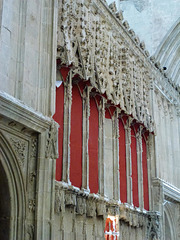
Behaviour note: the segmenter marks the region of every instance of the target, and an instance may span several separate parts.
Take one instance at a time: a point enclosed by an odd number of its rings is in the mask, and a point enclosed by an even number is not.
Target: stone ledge
[[[42,132],[46,130],[51,126],[54,121],[50,118],[36,111],[32,108],[26,105],[21,101],[6,93],[2,91],[0,91],[0,111],[1,115],[10,119],[14,120],[14,121],[23,125],[37,132]]]
[[[159,178],[154,178],[152,182],[154,187],[155,186],[161,187],[161,190],[162,188],[164,198],[171,201],[172,202],[180,202],[180,192],[178,188],[170,184]]]
[[[149,212],[145,210],[141,210],[131,205],[122,203],[120,201],[109,199],[106,197],[96,194],[87,192],[89,191],[81,190],[78,188],[68,184],[64,182],[57,182],[56,180],[55,187],[55,213],[60,214],[61,212],[65,212],[67,207],[71,207],[75,209],[76,214],[82,215],[86,215],[88,217],[95,217],[102,216],[105,220],[108,215],[116,216],[120,217],[118,218],[133,227],[141,227],[147,224],[149,218],[149,214],[158,215],[154,212]]]

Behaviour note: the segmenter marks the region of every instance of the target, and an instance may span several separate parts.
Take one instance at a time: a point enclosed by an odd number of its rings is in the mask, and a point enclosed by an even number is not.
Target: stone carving
[[[85,203],[85,199],[84,199],[81,197],[77,197],[77,199],[76,212],[81,215],[83,215],[84,214],[86,209],[85,210],[86,206]]]
[[[35,228],[34,230],[34,225],[30,224],[28,224],[27,227],[27,240],[33,240],[34,238],[34,232]]]
[[[154,212],[149,212],[148,215],[149,215],[148,219],[147,230],[147,238],[145,239],[150,240],[160,240],[160,215],[158,213]]]
[[[48,133],[46,147],[46,151],[45,155],[47,158],[51,158],[54,159],[58,158],[58,142],[57,138],[58,138],[57,132],[58,134],[57,128],[58,130],[58,124],[53,121],[51,125]]]
[[[32,139],[31,148],[31,158],[35,159],[37,156],[37,137],[36,137]]]
[[[55,190],[55,203],[54,208],[55,206],[55,211],[58,215],[60,213],[61,209],[61,202],[60,191],[58,187],[56,185]]]
[[[99,216],[103,216],[106,212],[106,206],[105,202],[97,202],[96,206],[97,210],[97,215]]]
[[[95,201],[91,199],[88,199],[86,203],[86,213],[88,217],[92,217],[95,216],[96,206]]]
[[[127,219],[127,215],[125,206],[122,204],[120,206],[120,214],[119,218],[126,221]]]
[[[36,207],[36,200],[34,199],[29,199],[28,203],[28,207],[30,212],[34,212]]]
[[[114,2],[112,2],[109,6],[109,7],[112,11],[114,13],[118,12],[117,11],[116,3]]]
[[[24,165],[25,158],[26,156],[27,146],[25,142],[19,139],[11,138],[10,139],[10,140],[12,144],[12,146],[16,154],[17,158],[18,161],[21,167],[25,166]]]
[[[121,10],[116,13],[116,17],[121,21],[123,21],[124,17],[123,19],[123,14]]]
[[[76,194],[70,191],[66,191],[65,196],[65,204],[69,206],[76,206]]]
[[[69,0],[67,1],[63,1],[59,8],[59,16],[61,16],[58,21],[58,56],[61,66],[73,66],[72,76],[78,76],[82,79],[86,80],[90,80],[91,84],[100,91],[101,94],[105,93],[112,102],[117,105],[120,104],[121,109],[125,110],[129,114],[134,114],[132,115],[142,121],[142,115],[146,127],[151,127],[152,122],[149,121],[151,109],[150,104],[150,84],[148,72],[144,70],[146,67],[139,71],[138,58],[144,65],[144,55],[135,56],[134,51],[124,40],[123,36],[125,31],[129,29],[129,24],[125,21],[123,23],[124,28],[122,28],[122,24],[117,27],[121,29],[121,35],[117,32],[115,27],[119,23],[117,22],[123,20],[122,12],[117,12],[117,10],[114,2],[109,6],[113,13],[113,18],[117,18],[119,20],[114,22],[115,24],[108,25],[108,21],[112,22],[112,15],[109,15],[107,8],[101,1],[96,1],[95,5],[87,4],[81,4],[80,0],[75,1]],[[138,37],[133,34],[133,30],[129,30],[129,34],[133,36],[135,44],[141,47],[142,51],[145,51],[145,45],[139,41]],[[100,8],[104,9],[105,18],[98,13],[96,18],[93,12],[97,10],[92,8],[97,4],[97,9]],[[135,98],[140,98],[141,101],[135,101]],[[136,72],[136,78],[134,77],[133,72]],[[139,109],[140,114],[136,113]],[[134,101],[138,104],[135,106]],[[137,95],[138,88],[140,90]]]
[[[30,173],[30,175],[29,180],[32,185],[35,180],[36,176],[36,172],[34,171]]]

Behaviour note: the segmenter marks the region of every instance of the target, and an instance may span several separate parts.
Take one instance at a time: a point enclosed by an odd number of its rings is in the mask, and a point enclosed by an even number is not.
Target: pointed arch
[[[161,63],[162,67],[166,67],[167,69],[166,71],[168,74],[172,79],[175,84],[180,85],[180,63],[179,59],[180,53],[180,18],[178,18],[178,19],[170,29],[162,41],[157,50],[155,54],[156,59]]]
[[[172,211],[171,210],[170,206],[168,202],[166,202],[164,206],[164,225],[165,229],[164,230],[165,236],[165,240],[167,239],[168,240],[176,240],[175,228],[174,225],[175,227],[175,222]]]
[[[0,133],[0,162],[2,170],[5,176],[6,186],[8,187],[7,191],[9,195],[7,198],[10,199],[9,206],[10,210],[9,215],[10,213],[9,232],[9,236],[8,240],[24,239],[25,237],[25,225],[24,221],[25,217],[25,204],[26,206],[25,191],[22,175],[19,167],[18,162],[13,152],[9,143],[1,132]]]

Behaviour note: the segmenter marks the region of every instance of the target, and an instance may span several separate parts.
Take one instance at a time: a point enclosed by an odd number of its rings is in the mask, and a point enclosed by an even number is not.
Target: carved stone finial
[[[134,38],[135,43],[138,45],[140,44],[140,40],[138,36],[136,35]]]
[[[150,55],[150,54],[148,50],[145,50],[145,54],[148,58]]]
[[[135,33],[133,29],[130,29],[129,32],[132,38],[133,37],[135,36]]]
[[[159,69],[160,69],[161,65],[160,67],[160,62],[156,62],[155,65],[156,68]]]
[[[115,1],[113,2],[109,5],[109,7],[112,11],[112,12],[116,13],[117,11],[116,2]]]
[[[155,61],[155,57],[153,56],[151,56],[150,59],[153,64]]]
[[[125,28],[125,29],[129,29],[129,24],[126,20],[125,22],[124,20],[123,25]]]
[[[121,10],[116,13],[116,17],[121,21],[123,21],[124,17],[123,16],[123,12]]]
[[[145,48],[145,44],[143,40],[140,44],[140,47],[143,51]]]

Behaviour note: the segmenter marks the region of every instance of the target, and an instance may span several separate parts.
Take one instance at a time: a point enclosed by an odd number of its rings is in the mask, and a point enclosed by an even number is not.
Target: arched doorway
[[[165,240],[172,240],[171,235],[171,230],[168,219],[166,212],[164,215],[165,225]]]
[[[164,206],[164,235],[165,233],[164,238],[166,240],[176,240],[175,227],[175,220],[171,210],[171,204],[168,202],[166,202]]]
[[[9,240],[10,232],[10,222],[11,210],[10,195],[8,183],[8,180],[0,160],[0,239],[7,240]]]
[[[25,219],[25,193],[24,189],[22,176],[16,159],[10,146],[8,142],[0,131],[0,239],[7,240],[19,240],[24,239]]]

